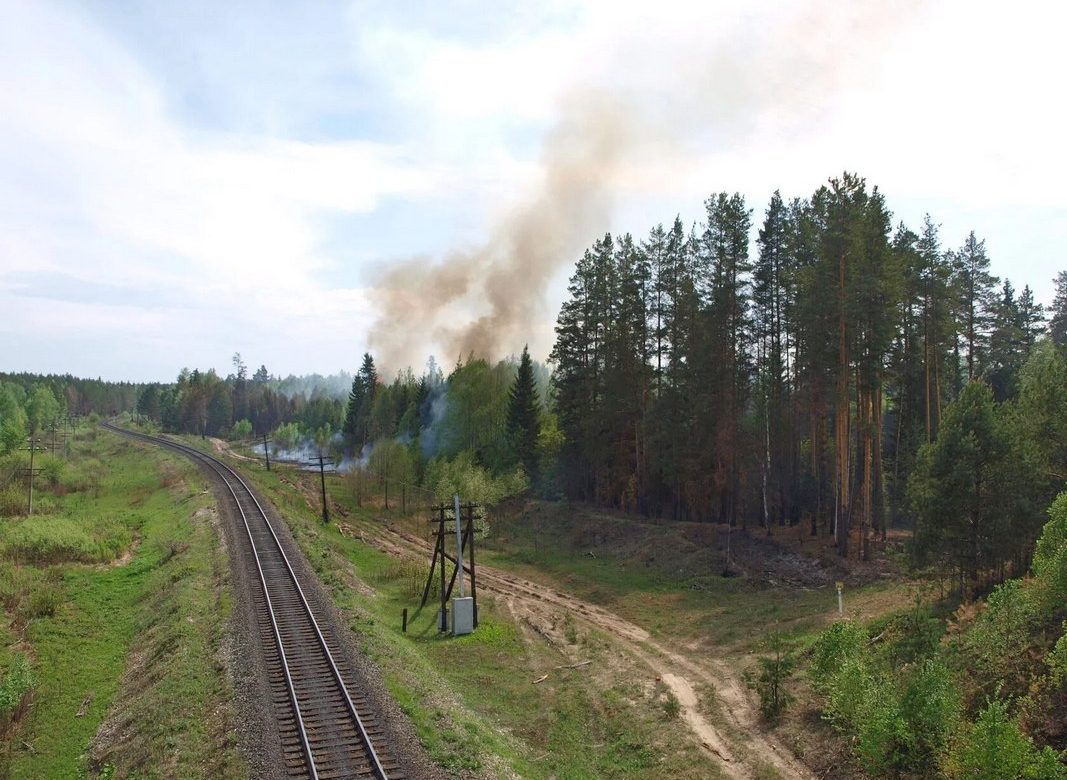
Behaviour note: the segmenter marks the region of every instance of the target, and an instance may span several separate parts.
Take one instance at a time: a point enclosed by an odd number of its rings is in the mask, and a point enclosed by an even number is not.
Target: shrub
[[[0,717],[8,721],[20,711],[25,703],[25,699],[32,687],[33,681],[29,663],[24,655],[18,654],[14,659],[9,670],[0,685]]]
[[[786,684],[792,675],[796,664],[795,658],[788,650],[784,640],[779,632],[773,632],[768,641],[768,648],[771,654],[757,658],[758,674],[749,677],[749,685],[758,693],[760,700],[760,710],[763,717],[769,720],[775,720],[793,699],[786,689]]]
[[[66,470],[66,463],[60,458],[47,455],[41,457],[39,461],[41,471],[39,476],[43,482],[54,488],[60,485]]]
[[[987,693],[999,683],[1007,681],[1017,684],[1024,675],[1031,630],[1041,615],[1035,588],[1020,580],[1009,580],[996,588],[987,600],[985,610],[980,614],[962,640],[962,648],[972,660],[976,683],[986,686]]]
[[[929,659],[913,669],[905,684],[900,704],[900,711],[911,737],[912,754],[908,764],[917,769],[931,765],[942,752],[958,724],[961,710],[960,696],[948,667],[938,660]]]
[[[232,429],[230,438],[233,440],[242,440],[249,439],[252,434],[252,425],[250,421],[246,419],[241,419],[234,424]]]
[[[27,508],[27,497],[26,490],[14,484],[10,484],[0,490],[0,517],[15,517],[24,514]]]
[[[1055,609],[1067,601],[1067,491],[1059,495],[1049,508],[1050,519],[1045,525],[1035,548],[1032,567],[1044,590],[1043,597],[1045,609]]]
[[[856,725],[857,737],[855,750],[867,772],[875,776],[885,776],[898,771],[907,763],[912,736],[902,715],[891,680],[875,680],[868,686],[866,698],[861,702]]]
[[[1049,746],[1040,751],[1021,730],[1016,722],[1009,714],[1006,701],[995,699],[989,701],[974,723],[964,729],[945,758],[943,769],[947,777],[957,780],[1063,780],[1067,777],[1067,768],[1060,762],[1059,757]]]
[[[28,600],[24,601],[20,608],[20,616],[25,622],[36,618],[52,616],[61,604],[63,600],[61,589],[52,584],[40,583],[30,591]]]
[[[863,652],[867,638],[865,630],[857,624],[850,621],[838,621],[822,632],[814,646],[810,673],[814,687],[819,691],[826,694],[834,676],[846,659],[851,658]]]
[[[839,730],[848,731],[854,728],[870,697],[874,680],[867,659],[858,653],[845,658],[840,667],[832,676],[827,686],[828,702],[825,715]]]

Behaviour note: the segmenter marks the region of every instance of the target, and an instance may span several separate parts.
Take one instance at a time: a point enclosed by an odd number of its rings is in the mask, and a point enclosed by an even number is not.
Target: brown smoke
[[[556,272],[609,228],[613,195],[629,164],[654,157],[658,174],[665,179],[680,170],[688,155],[727,148],[763,120],[795,128],[820,117],[828,96],[845,86],[862,84],[887,42],[903,23],[914,21],[920,0],[892,4],[879,0],[844,3],[819,0],[801,5],[792,15],[737,35],[707,51],[692,41],[671,51],[669,60],[642,61],[642,51],[626,49],[627,58],[617,63],[626,87],[582,86],[561,102],[559,120],[543,142],[540,161],[543,175],[533,191],[491,230],[489,239],[480,247],[451,251],[437,263],[422,257],[402,261],[389,268],[373,290],[379,313],[368,337],[379,364],[390,370],[420,363],[432,351],[449,361],[469,354],[492,359],[517,352],[530,338],[531,329],[545,318],[545,292]],[[477,306],[488,310],[475,318],[469,310]],[[457,312],[465,319],[456,327]]]

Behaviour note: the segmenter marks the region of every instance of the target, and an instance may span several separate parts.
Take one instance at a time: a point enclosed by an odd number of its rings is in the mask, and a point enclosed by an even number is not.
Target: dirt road
[[[552,588],[481,564],[478,568],[478,583],[503,601],[517,618],[529,624],[541,635],[551,639],[561,612],[603,632],[617,642],[670,689],[680,704],[682,717],[706,751],[720,761],[727,775],[740,780],[753,780],[759,767],[772,766],[780,777],[801,780],[813,779],[814,775],[782,745],[760,729],[757,713],[744,686],[733,669],[720,660],[683,654],[658,642],[645,630],[608,610]],[[367,543],[392,556],[425,559],[433,553],[427,541],[384,525],[372,535],[357,532]],[[714,690],[724,724],[713,723],[700,704],[699,690],[706,685]]]

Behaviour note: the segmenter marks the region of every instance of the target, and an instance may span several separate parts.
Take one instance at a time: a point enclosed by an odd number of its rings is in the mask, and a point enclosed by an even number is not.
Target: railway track
[[[174,441],[104,424],[109,430],[175,450],[208,467],[226,484],[247,535],[262,591],[253,597],[263,641],[274,705],[281,732],[281,748],[289,777],[316,780],[336,780],[354,778],[372,778],[376,780],[401,780],[404,776],[388,754],[382,730],[364,698],[347,682],[354,678],[333,637],[319,625],[266,512],[240,475],[225,463],[201,451]]]

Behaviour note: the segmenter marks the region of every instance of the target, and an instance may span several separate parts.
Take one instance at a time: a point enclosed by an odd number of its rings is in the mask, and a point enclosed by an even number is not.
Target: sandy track
[[[814,779],[813,773],[774,738],[761,731],[756,710],[745,687],[731,668],[721,660],[684,655],[658,642],[644,629],[608,610],[552,588],[485,565],[479,565],[477,571],[479,585],[503,598],[513,613],[534,625],[554,622],[560,610],[606,633],[649,668],[653,674],[671,689],[681,705],[681,716],[707,752],[720,761],[727,775],[744,780],[753,779],[756,761],[773,766],[782,778],[805,780]],[[372,538],[360,533],[364,541],[393,556],[426,558],[433,552],[427,541],[384,525]],[[700,707],[697,690],[704,685],[713,687],[724,718],[729,718],[729,735],[709,720]]]

